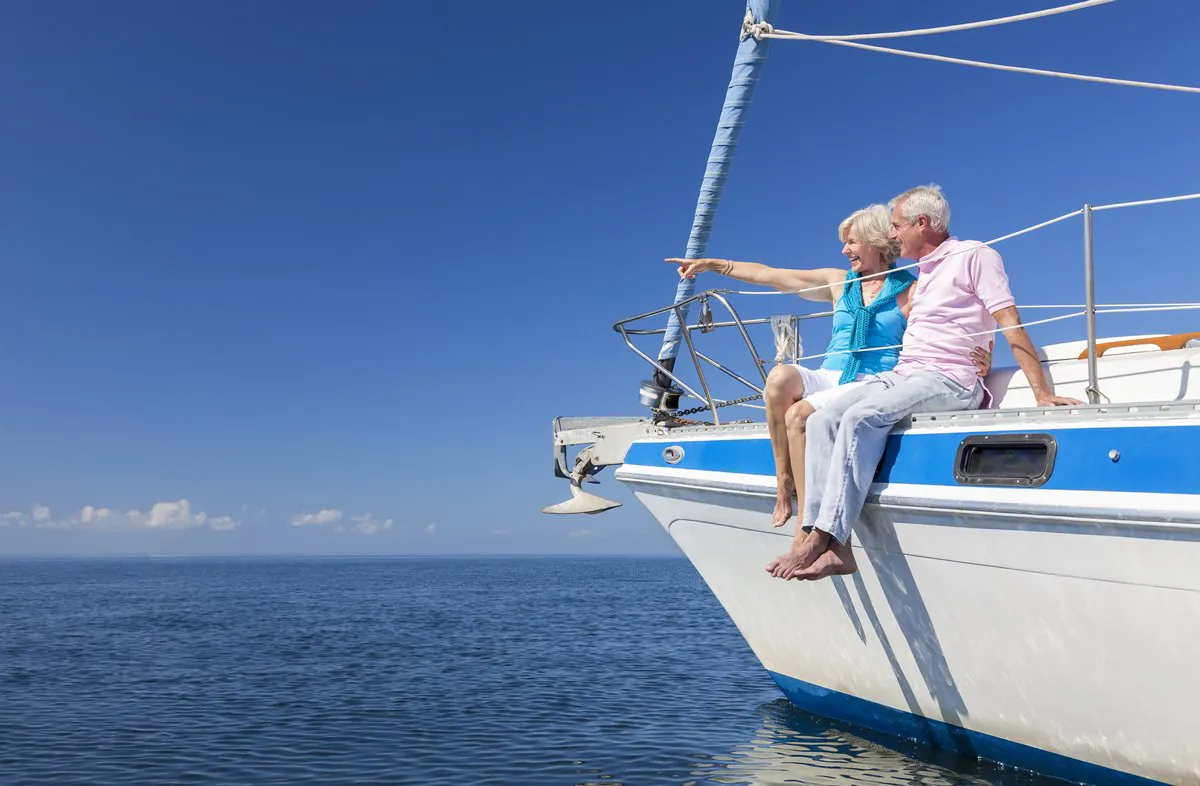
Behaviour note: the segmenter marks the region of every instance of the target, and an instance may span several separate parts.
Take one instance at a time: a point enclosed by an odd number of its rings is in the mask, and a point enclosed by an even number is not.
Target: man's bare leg
[[[799,401],[787,411],[785,422],[789,448],[790,468],[794,482],[799,512],[804,510],[806,430],[808,417],[816,410],[806,401]],[[790,549],[770,562],[766,568],[774,577],[787,578],[805,562],[807,550],[803,544],[808,534],[798,527]]]
[[[845,545],[832,538],[829,538],[828,547],[809,567],[794,571],[790,578],[805,580],[816,580],[835,575],[850,575],[858,570],[849,539]]]
[[[790,408],[804,396],[804,384],[799,372],[791,366],[779,365],[770,371],[764,390],[768,430],[775,463],[777,479],[777,498],[772,520],[773,527],[783,526],[793,516],[792,497],[795,491],[795,477],[790,462],[789,437],[786,426],[786,418]]]

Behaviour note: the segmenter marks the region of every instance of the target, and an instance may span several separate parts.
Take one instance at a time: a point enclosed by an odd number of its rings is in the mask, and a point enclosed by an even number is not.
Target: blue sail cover
[[[752,97],[768,52],[769,38],[761,41],[748,37],[739,44],[733,67],[732,75],[708,159],[685,255],[688,259],[701,258],[705,251],[713,220]],[[671,368],[678,353],[682,335],[679,318],[672,311],[658,358],[667,368]],[[770,21],[776,19],[780,0],[749,0],[747,6],[755,21]],[[685,278],[679,281],[674,302],[679,303],[691,297],[695,289],[695,279]],[[680,309],[685,322],[688,310],[686,306]]]

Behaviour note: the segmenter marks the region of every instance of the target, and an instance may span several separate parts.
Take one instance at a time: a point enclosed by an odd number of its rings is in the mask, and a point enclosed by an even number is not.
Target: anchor
[[[546,514],[595,514],[617,507],[623,504],[583,490],[583,484],[600,482],[593,477],[608,466],[621,464],[630,445],[637,438],[662,434],[665,429],[645,418],[637,417],[559,417],[553,422],[554,472],[557,477],[567,479],[570,485],[570,499],[541,509]],[[567,447],[575,445],[584,445],[576,456],[572,469],[567,470]]]
[[[596,514],[619,506],[623,503],[610,500],[583,490],[582,483],[599,483],[592,477],[604,467],[593,462],[594,444],[585,448],[577,455],[574,468],[568,477],[570,488],[571,498],[563,502],[542,508],[542,512],[549,514]]]

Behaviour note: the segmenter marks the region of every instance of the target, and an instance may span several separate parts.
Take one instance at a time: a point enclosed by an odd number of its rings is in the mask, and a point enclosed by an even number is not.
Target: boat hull
[[[964,438],[990,432],[986,426],[913,428],[894,437],[853,540],[859,572],[818,582],[780,581],[763,570],[769,560],[786,550],[795,526],[771,528],[774,487],[767,436],[761,427],[703,430],[635,443],[618,474],[685,552],[788,698],[801,708],[827,717],[1078,782],[1200,784],[1200,670],[1200,505],[1191,484],[1200,479],[1195,453],[1172,455],[1171,446],[1200,443],[1200,422],[1184,419],[1140,424],[1079,421],[1038,427],[1058,438],[1059,454],[1051,481],[1040,488],[967,488],[953,482],[953,450]]]

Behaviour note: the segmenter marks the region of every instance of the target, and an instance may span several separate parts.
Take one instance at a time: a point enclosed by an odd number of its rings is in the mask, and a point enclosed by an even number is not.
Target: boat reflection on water
[[[761,705],[762,725],[756,737],[723,756],[706,757],[693,772],[694,784],[800,784],[813,785],[876,784],[887,786],[1051,786],[1062,782],[1023,771],[1008,769],[986,761],[961,757],[951,752],[896,741],[894,737],[879,736],[886,746],[872,740],[870,731],[835,726],[824,719],[801,712],[784,699]]]

